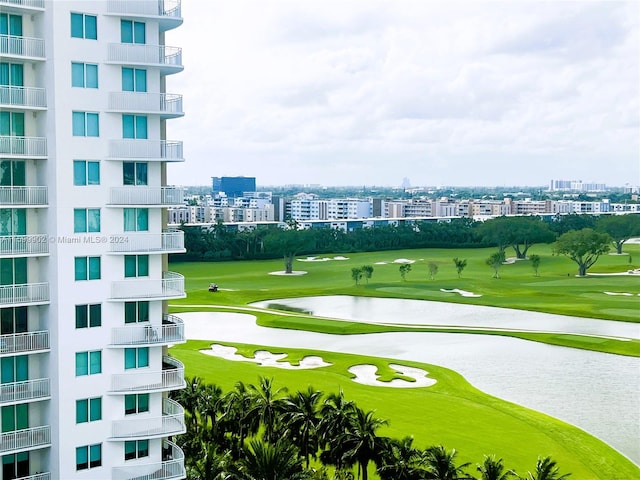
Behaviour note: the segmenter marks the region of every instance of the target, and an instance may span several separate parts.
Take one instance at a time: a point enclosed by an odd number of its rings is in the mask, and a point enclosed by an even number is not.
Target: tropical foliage
[[[512,477],[530,480],[563,480],[568,474],[561,475],[555,462],[549,457],[539,458],[534,472],[518,477],[493,456],[486,456],[483,463],[477,465],[478,478],[470,474],[471,464],[458,462],[456,450],[437,445],[422,449],[415,447],[411,436],[398,440],[379,435],[379,430],[389,422],[377,417],[374,411],[365,411],[346,399],[342,391],[326,395],[310,386],[304,391],[292,393],[274,387],[272,379],[261,377],[257,385],[248,385],[238,382],[232,391],[225,393],[218,387],[195,378],[187,379],[187,388],[172,394],[184,407],[187,432],[176,440],[184,451],[188,480],[368,480],[373,467],[380,480],[455,480],[468,479],[489,480],[507,480]]]

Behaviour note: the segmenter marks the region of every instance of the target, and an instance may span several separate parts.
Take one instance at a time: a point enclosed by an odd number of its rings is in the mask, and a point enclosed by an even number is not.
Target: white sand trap
[[[426,377],[427,371],[417,368],[394,364],[389,364],[390,367],[396,370],[398,374],[408,377],[415,378],[414,382],[407,381],[402,379],[394,379],[389,382],[383,382],[378,380],[377,369],[376,365],[365,364],[352,366],[347,370],[356,376],[352,381],[365,385],[398,388],[415,388],[431,386],[436,383],[435,379]]]
[[[624,292],[612,292],[604,291],[603,293],[607,294],[605,295],[616,296],[633,296],[633,294],[632,293]]]
[[[348,257],[340,256],[336,256],[332,258],[334,259],[333,260],[341,261],[348,260],[350,259]]]
[[[290,273],[285,272],[287,271],[274,271],[276,272],[271,272],[267,273],[270,275],[287,276],[300,276],[305,275],[309,272],[303,271],[293,271]]]
[[[472,292],[462,290],[458,289],[453,289],[449,290],[445,289],[441,289],[439,290],[445,293],[457,293],[462,296],[465,297],[473,297],[475,298],[483,296],[480,294],[476,294]]]
[[[501,263],[505,264],[515,264],[518,259],[515,257],[508,257],[510,258],[506,258],[504,262]]]
[[[588,276],[611,276],[632,275],[640,275],[640,269],[636,269],[632,270],[629,270],[624,272],[610,273],[587,273]]]
[[[392,262],[394,263],[399,264],[411,264],[415,263],[415,260],[414,260],[402,258],[398,259],[396,259]]]
[[[314,356],[305,356],[299,361],[299,365],[293,365],[289,362],[280,361],[287,357],[287,353],[279,354],[275,354],[265,350],[259,350],[254,353],[254,357],[250,358],[237,354],[237,348],[216,344],[212,344],[210,350],[201,350],[200,352],[205,354],[222,358],[228,360],[249,362],[256,363],[261,366],[266,366],[287,369],[311,369],[329,366],[332,364],[323,361],[322,357]]]
[[[373,264],[378,265],[386,265],[387,263],[388,262],[381,261],[380,262],[376,262]]]
[[[218,288],[218,291],[236,291],[236,289],[220,288]]]
[[[315,257],[308,257],[305,259],[297,259],[297,261],[304,262],[323,262],[330,261],[331,259],[327,257],[321,257],[323,258]]]

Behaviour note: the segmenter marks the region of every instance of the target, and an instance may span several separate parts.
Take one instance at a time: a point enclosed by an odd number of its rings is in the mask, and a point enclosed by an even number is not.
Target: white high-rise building
[[[180,48],[165,46],[165,32],[182,25],[180,0],[0,0],[0,387],[2,479],[184,479],[184,456],[170,438],[185,431],[183,408],[168,397],[168,392],[184,387],[184,367],[167,352],[168,345],[185,341],[182,321],[168,314],[167,300],[184,297],[184,277],[168,271],[167,254],[184,252],[183,232],[166,231],[166,207],[182,204],[182,189],[166,186],[166,162],[183,161],[182,142],[167,140],[167,120],[182,116],[182,96],[166,92],[166,78],[183,70]]]

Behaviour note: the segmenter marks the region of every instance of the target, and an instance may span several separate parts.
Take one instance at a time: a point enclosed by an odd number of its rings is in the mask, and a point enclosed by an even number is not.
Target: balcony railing
[[[161,371],[146,372],[142,372],[137,369],[130,373],[114,374],[111,377],[111,393],[117,394],[119,393],[124,394],[134,392],[155,392],[181,389],[185,387],[184,370],[184,365],[176,359],[169,357],[163,357],[163,367]]]
[[[184,420],[184,410],[182,406],[176,402],[167,398],[163,398],[162,415],[151,417],[146,414],[130,415],[125,419],[112,422],[112,431],[111,440],[122,440],[140,438],[145,438],[164,437],[181,434],[186,431]]]
[[[109,0],[107,7],[107,12],[111,14],[123,16],[157,17],[161,31],[175,28],[182,24],[181,9],[181,0],[150,1],[140,0]]]
[[[112,470],[112,480],[167,480],[182,479],[186,477],[184,462],[184,454],[180,448],[172,442],[163,441],[163,449],[162,462],[113,467]]]
[[[0,384],[0,404],[15,403],[21,403],[50,397],[50,380],[47,378],[16,382]]]
[[[169,186],[158,187],[150,186],[125,186],[121,187],[112,187],[110,193],[110,205],[134,205],[165,206],[184,205],[184,189],[179,187]]]
[[[184,242],[184,232],[180,231],[170,231],[159,233],[128,233],[121,236],[116,235],[117,238],[122,238],[122,241],[111,242],[109,245],[110,249],[109,251],[113,253],[180,253],[185,251]]]
[[[121,139],[117,140],[111,140],[109,144],[109,158],[113,160],[135,160],[140,159],[148,161],[160,161],[183,162],[183,142],[179,141],[153,140],[140,140]]]
[[[12,106],[27,109],[31,108],[36,109],[46,109],[46,90],[43,88],[38,88],[15,86],[0,86],[0,106],[4,106],[8,107]]]
[[[178,273],[170,272],[163,272],[163,279],[154,279],[142,278],[111,282],[111,300],[139,300],[148,299],[153,300],[177,298],[185,298],[184,277]]]
[[[0,286],[0,306],[19,306],[33,304],[41,304],[50,302],[49,293],[49,284],[45,282],[41,283],[20,284]]]
[[[51,444],[50,437],[50,426],[40,426],[37,427],[7,432],[0,434],[0,453],[5,454],[13,452],[47,446]]]
[[[178,47],[167,46],[163,45],[156,45],[125,43],[108,44],[108,58],[106,62],[127,65],[139,65],[158,66],[162,74],[176,73],[183,70],[182,59],[182,49]]]
[[[44,186],[0,186],[0,205],[18,205],[41,206],[46,206],[48,203],[48,187]]]
[[[160,344],[179,343],[185,342],[184,327],[184,323],[179,317],[167,314],[163,316],[162,325],[154,325],[147,322],[132,324],[128,326],[112,328],[111,333],[111,346],[117,346],[146,345]]]
[[[178,94],[154,93],[132,92],[111,92],[109,95],[109,110],[116,112],[159,114],[164,118],[169,118],[184,116],[183,105],[183,96]]]
[[[28,332],[0,335],[0,355],[16,354],[23,353],[35,352],[49,349],[49,331],[37,331],[35,332]]]
[[[22,8],[37,9],[44,9],[44,0],[0,0],[0,6],[13,6]]]
[[[26,235],[0,236],[0,257],[5,256],[36,255],[45,255],[49,253],[49,237],[45,234],[40,235]]]
[[[0,55],[43,60],[45,59],[45,43],[43,39],[1,34],[0,37]]]
[[[5,156],[25,158],[45,158],[47,155],[47,139],[44,137],[27,137],[5,136],[0,136],[0,155]]]
[[[44,472],[46,473],[38,473],[36,474],[18,478],[15,480],[50,480],[51,477],[49,472]]]

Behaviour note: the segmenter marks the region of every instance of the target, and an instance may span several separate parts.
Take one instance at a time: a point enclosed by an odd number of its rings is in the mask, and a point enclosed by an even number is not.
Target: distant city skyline
[[[308,184],[401,186],[406,176],[413,186],[545,186],[552,179],[579,179],[617,186],[640,184],[640,2],[519,2],[313,1],[309,2],[240,0],[232,2],[192,0],[183,3],[184,27],[167,33],[167,44],[184,48],[185,73],[168,79],[167,91],[182,91],[188,116],[169,125],[168,138],[185,141],[186,164],[168,165],[169,184],[206,185],[213,176],[256,176],[258,185]]]

